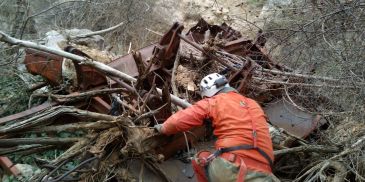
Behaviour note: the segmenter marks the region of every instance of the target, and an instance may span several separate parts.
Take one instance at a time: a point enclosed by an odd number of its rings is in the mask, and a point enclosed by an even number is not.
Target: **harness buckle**
[[[222,152],[222,148],[217,149],[214,153],[213,153],[206,158],[207,162],[210,162],[219,156]]]

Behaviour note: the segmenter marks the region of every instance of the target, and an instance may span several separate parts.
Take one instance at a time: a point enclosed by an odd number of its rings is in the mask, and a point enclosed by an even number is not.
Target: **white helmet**
[[[230,87],[227,80],[224,76],[217,73],[213,73],[206,76],[201,80],[200,84],[200,88],[201,96],[204,97],[211,97],[221,90],[226,87]]]

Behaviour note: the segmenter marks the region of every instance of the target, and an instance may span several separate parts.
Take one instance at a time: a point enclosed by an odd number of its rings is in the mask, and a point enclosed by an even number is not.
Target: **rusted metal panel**
[[[100,72],[96,69],[90,66],[86,65],[81,65],[74,61],[73,62],[74,67],[75,65],[76,70],[78,86],[79,86],[80,90],[86,90],[106,83],[107,81],[105,75]],[[88,55],[77,49],[71,46],[66,46],[65,51],[78,55],[90,58]]]
[[[166,67],[171,67],[173,63],[172,58],[175,57],[177,51],[179,46],[180,39],[177,35],[181,33],[183,26],[177,23],[174,23],[170,30],[163,36],[159,42],[143,48],[137,51],[141,54],[141,57],[144,62],[146,67],[154,58],[156,62],[152,66],[149,71],[152,72],[158,69]],[[134,77],[138,76],[138,70],[134,59],[131,53],[121,57],[108,64],[110,66],[129,75]]]
[[[164,34],[164,35],[159,42],[154,48],[153,53],[153,57],[159,60],[159,64],[158,64],[160,68],[168,67],[172,67],[173,63],[172,59],[175,57],[179,47],[180,41],[180,40],[179,36],[184,28],[183,26],[176,22],[175,22],[168,32]]]
[[[100,97],[93,97],[92,100],[91,104],[92,106],[97,112],[105,114],[108,114],[111,108],[111,106]]]
[[[323,122],[315,115],[302,111],[298,109],[290,103],[287,102],[282,99],[272,103],[266,105],[264,109],[271,123],[274,125],[284,129],[290,133],[298,137],[304,138],[307,136]]]
[[[48,53],[31,49],[26,49],[26,56],[24,62],[27,68],[30,73],[40,75],[47,80],[50,84],[54,86],[59,85],[63,83],[62,68],[63,61],[63,57]],[[101,73],[96,70],[96,69],[86,65],[80,65],[74,62],[74,66],[76,67],[76,72],[79,85],[78,84],[79,90],[86,90],[93,87],[106,83],[106,77]],[[74,49],[73,52],[70,53],[75,53]]]
[[[44,78],[52,85],[58,85],[63,82],[62,81],[62,67],[63,57],[56,55],[36,50],[32,49],[26,49],[26,54],[24,62],[28,71],[33,74],[41,75]]]
[[[116,59],[110,63],[108,65],[116,69],[129,75],[134,77],[138,76],[138,70],[134,60],[132,54],[127,54],[127,55],[120,57]],[[156,44],[152,44],[154,45],[147,46],[137,51],[140,52],[142,57],[142,60],[146,61],[146,66],[149,61],[147,60],[151,59],[152,53],[154,48]],[[156,67],[152,67],[151,70],[152,71],[156,70],[158,68]]]

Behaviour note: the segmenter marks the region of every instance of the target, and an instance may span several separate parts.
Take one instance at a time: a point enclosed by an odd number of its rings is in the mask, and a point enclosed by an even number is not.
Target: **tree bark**
[[[70,132],[80,130],[93,130],[98,129],[96,130],[101,130],[105,129],[110,128],[116,125],[116,123],[115,122],[105,121],[98,121],[96,122],[89,122],[85,123],[85,122],[76,123],[61,125],[54,126],[38,127],[32,128],[27,131],[27,133],[32,133],[51,132],[57,132],[68,131]]]
[[[108,89],[94,90],[81,93],[74,93],[67,95],[49,94],[51,95],[45,94],[35,94],[32,96],[37,97],[49,97],[53,99],[55,101],[61,103],[69,102],[73,102],[83,100],[87,98],[113,93],[120,92],[126,90],[125,88],[110,88],[112,89]]]
[[[304,146],[296,147],[286,149],[282,149],[280,150],[274,151],[274,155],[277,156],[285,154],[300,152],[313,152],[330,153],[334,153],[339,152],[339,148],[335,147],[328,146],[314,145],[308,145]]]
[[[67,144],[74,143],[80,140],[80,138],[53,138],[45,137],[43,138],[20,138],[4,139],[0,139],[0,146],[8,146],[27,145],[36,144],[55,145],[63,145]]]
[[[67,114],[79,117],[84,117],[91,118],[96,120],[100,120],[113,121],[117,118],[114,116],[107,115],[94,112],[77,109],[73,107],[67,106],[58,106],[50,109],[41,113],[39,113],[35,116],[31,118],[23,120],[24,121],[15,122],[9,125],[0,127],[0,135],[5,134],[10,132],[21,131],[25,129],[27,129],[34,126],[38,126],[43,124],[51,122],[55,117],[65,114]]]
[[[112,27],[102,30],[89,33],[85,34],[78,35],[74,36],[71,36],[71,39],[85,38],[88,37],[95,35],[98,35],[110,32],[118,28],[124,24],[124,22],[122,22]]]

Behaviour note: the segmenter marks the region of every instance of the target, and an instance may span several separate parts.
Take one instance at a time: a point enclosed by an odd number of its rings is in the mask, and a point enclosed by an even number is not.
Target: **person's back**
[[[253,100],[245,97],[235,92],[230,92],[226,93],[221,93],[213,97],[209,98],[210,108],[210,114],[212,119],[214,130],[214,134],[217,138],[215,145],[216,149],[242,145],[254,145],[253,130],[255,127],[256,133],[257,147],[261,149],[273,160],[272,142],[270,136],[267,121],[264,113],[260,106]],[[254,159],[266,165],[270,166],[269,161],[257,151],[253,149],[254,150],[243,150],[231,151],[242,157]],[[262,171],[263,169],[253,166],[247,166],[248,168],[252,168],[256,170]],[[267,167],[263,168],[267,170]]]

